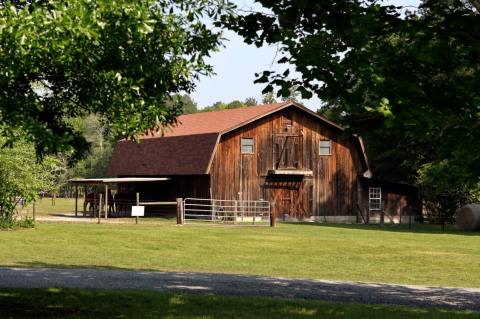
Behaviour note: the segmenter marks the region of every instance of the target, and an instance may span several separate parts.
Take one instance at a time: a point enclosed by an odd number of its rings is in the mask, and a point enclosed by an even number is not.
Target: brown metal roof
[[[167,128],[162,132],[151,132],[140,137],[140,143],[124,140],[117,142],[108,170],[108,176],[155,176],[178,175],[195,175],[208,174],[210,165],[218,142],[221,135],[236,129],[287,107],[295,106],[316,117],[332,127],[343,130],[343,128],[306,108],[294,102],[286,101],[286,102],[262,105],[245,108],[232,109],[183,115],[178,117],[178,124],[172,127]]]

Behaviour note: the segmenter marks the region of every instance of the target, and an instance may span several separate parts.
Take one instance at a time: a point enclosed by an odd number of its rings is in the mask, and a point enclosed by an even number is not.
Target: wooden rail
[[[177,205],[177,204],[176,200],[175,202],[165,202],[160,201],[156,202],[139,202],[139,205],[143,206],[154,205]]]

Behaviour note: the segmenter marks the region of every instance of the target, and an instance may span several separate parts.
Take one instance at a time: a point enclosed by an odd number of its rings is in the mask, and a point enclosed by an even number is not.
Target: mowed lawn
[[[478,318],[478,313],[472,312],[436,309],[428,308],[424,309],[395,306],[371,305],[364,305],[348,303],[334,303],[318,301],[296,300],[289,300],[274,298],[208,296],[199,296],[141,291],[128,291],[65,289],[0,289],[0,318],[191,318],[213,319],[234,318],[281,318],[304,319],[314,318],[347,319],[367,318],[374,319],[425,319],[429,318],[442,319],[463,319]]]
[[[287,277],[434,285],[472,287],[480,287],[480,233],[432,232],[430,228],[417,226],[415,232],[392,226],[331,225],[311,224],[278,224],[276,228],[262,227],[238,227],[176,226],[172,220],[149,222],[142,218],[140,224],[38,224],[36,229],[0,231],[0,265],[9,266],[86,267],[103,267],[171,271],[218,272]]]

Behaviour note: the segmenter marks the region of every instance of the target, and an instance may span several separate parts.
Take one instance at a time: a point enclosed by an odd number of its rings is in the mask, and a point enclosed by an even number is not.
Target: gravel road
[[[313,299],[331,301],[343,301],[373,304],[391,304],[422,307],[437,307],[480,311],[480,288],[449,288],[357,282],[347,282],[320,280],[291,279],[255,276],[249,276],[225,274],[168,272],[138,271],[103,269],[91,269],[31,268],[0,267],[0,287],[31,288],[45,288],[49,287],[68,288],[134,289],[138,289],[205,294],[248,296],[261,296],[291,298]]]

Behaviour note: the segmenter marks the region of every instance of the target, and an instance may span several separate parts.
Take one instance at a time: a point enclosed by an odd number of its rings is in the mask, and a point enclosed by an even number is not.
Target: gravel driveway
[[[31,288],[45,288],[49,287],[70,288],[138,289],[205,294],[248,296],[259,296],[312,299],[331,301],[344,301],[374,304],[391,304],[422,307],[439,307],[480,311],[480,288],[449,288],[354,282],[346,282],[319,280],[307,280],[223,274],[139,271],[100,269],[21,268],[5,267],[0,267],[0,287]]]

